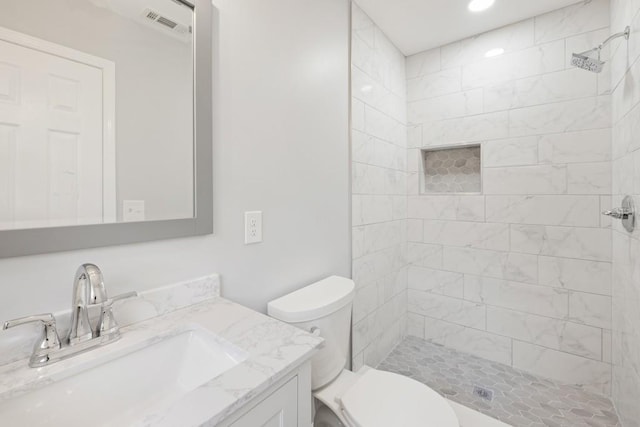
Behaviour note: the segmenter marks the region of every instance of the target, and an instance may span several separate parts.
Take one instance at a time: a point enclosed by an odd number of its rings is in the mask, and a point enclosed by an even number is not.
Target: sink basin
[[[85,426],[90,425],[119,426],[128,425],[146,412],[156,407],[166,407],[186,394],[246,360],[249,355],[234,345],[203,329],[192,327],[172,336],[157,340],[150,344],[126,347],[115,355],[97,358],[80,367],[81,372],[61,372],[47,379],[46,374],[42,379],[46,384],[12,398],[0,402],[0,424],[20,426]]]

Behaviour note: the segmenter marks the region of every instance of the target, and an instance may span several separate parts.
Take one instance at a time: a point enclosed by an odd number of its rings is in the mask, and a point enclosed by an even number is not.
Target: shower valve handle
[[[633,200],[630,196],[625,196],[622,202],[622,206],[618,207],[602,212],[603,215],[609,216],[613,218],[620,219],[624,228],[629,232],[633,232],[635,227],[636,217],[635,219],[636,214],[634,205]]]
[[[627,208],[614,208],[611,210],[603,211],[602,214],[608,216],[610,216],[617,219],[626,219],[631,215],[633,215],[633,211],[631,209]]]

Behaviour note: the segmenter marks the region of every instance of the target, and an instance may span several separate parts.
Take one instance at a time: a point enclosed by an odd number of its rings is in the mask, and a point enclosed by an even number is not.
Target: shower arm
[[[628,25],[623,32],[621,32],[614,34],[610,36],[603,42],[598,46],[596,47],[580,53],[580,55],[584,55],[588,53],[593,51],[597,51],[600,55],[600,51],[608,44],[615,39],[622,37],[625,37],[626,40],[628,40],[630,35],[630,28]]]

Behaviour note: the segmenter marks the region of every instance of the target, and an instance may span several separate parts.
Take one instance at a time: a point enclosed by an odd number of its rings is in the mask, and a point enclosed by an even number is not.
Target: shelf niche
[[[421,194],[481,194],[482,190],[481,169],[481,145],[462,146],[428,149],[422,149],[420,153],[422,170],[421,189]]]

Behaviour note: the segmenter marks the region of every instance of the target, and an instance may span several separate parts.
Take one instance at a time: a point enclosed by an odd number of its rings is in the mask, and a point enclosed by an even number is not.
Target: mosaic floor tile
[[[406,337],[381,364],[378,368],[408,376],[427,385],[449,399],[516,427],[621,427],[612,404],[608,398],[583,390],[576,386],[558,384],[554,382],[507,366],[434,344],[419,338]],[[475,386],[490,390],[493,394],[492,400],[486,400],[473,393]]]

